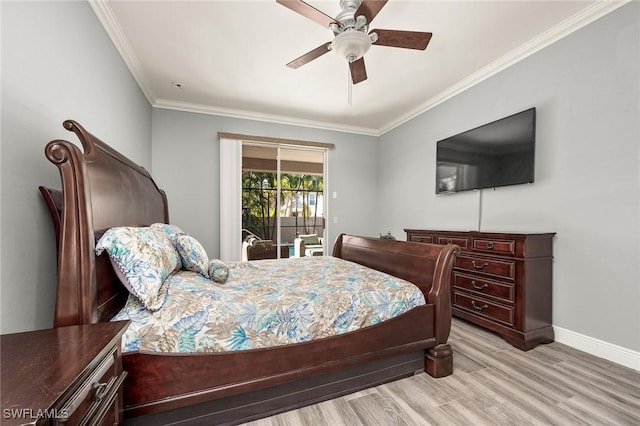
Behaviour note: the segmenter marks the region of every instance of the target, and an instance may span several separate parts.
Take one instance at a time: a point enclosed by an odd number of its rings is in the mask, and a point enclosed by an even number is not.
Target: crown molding
[[[228,117],[233,118],[246,119],[281,124],[313,128],[346,133],[352,133],[371,136],[380,136],[375,129],[354,126],[342,125],[335,123],[300,119],[286,116],[236,109],[225,108],[199,104],[163,99],[159,99],[151,106],[158,108],[213,115]]]
[[[137,56],[132,48],[114,14],[107,0],[88,0],[88,2],[115,46],[117,50],[145,96],[152,106],[156,100],[155,95],[145,76],[142,66]]]
[[[125,36],[107,0],[88,0],[89,3],[152,107],[206,114],[268,122],[379,137],[414,118],[476,85],[546,47],[626,4],[632,0],[600,0],[521,46],[474,73],[463,79],[444,91],[430,98],[415,108],[377,129],[344,125],[328,122],[302,119],[286,116],[183,102],[161,99],[157,99],[145,76],[140,62]]]
[[[632,0],[600,0],[536,37],[455,84],[448,89],[431,98],[416,108],[404,115],[390,122],[385,126],[377,129],[378,134],[382,135],[403,124],[434,107],[448,100],[537,52],[587,25],[630,2]]]
[[[334,131],[359,134],[378,137],[379,133],[375,129],[311,120],[305,120],[292,117],[237,109],[232,109],[213,106],[162,99],[158,99],[145,76],[142,65],[126,37],[111,8],[108,0],[87,0],[132,74],[137,83],[152,107],[205,114],[216,115],[234,118],[246,119]]]

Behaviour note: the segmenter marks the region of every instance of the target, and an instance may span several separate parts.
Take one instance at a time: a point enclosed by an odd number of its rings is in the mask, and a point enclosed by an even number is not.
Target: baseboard
[[[640,352],[636,351],[597,339],[559,327],[553,326],[555,337],[555,341],[585,352],[590,354],[630,368],[640,371]]]

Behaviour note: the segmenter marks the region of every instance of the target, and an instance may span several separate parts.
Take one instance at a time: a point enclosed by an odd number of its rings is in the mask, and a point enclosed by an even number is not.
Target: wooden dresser
[[[1,335],[1,422],[3,426],[32,424],[61,425],[110,425],[122,423],[122,385],[127,373],[122,370],[121,338],[129,322],[124,321],[72,326],[38,331]]]
[[[452,279],[452,295],[453,315],[499,333],[512,345],[523,350],[528,350],[541,343],[553,342],[554,336],[552,325],[552,241],[555,233],[526,234],[522,233],[499,233],[405,229],[409,241],[443,244],[457,244],[462,249],[455,262]]]

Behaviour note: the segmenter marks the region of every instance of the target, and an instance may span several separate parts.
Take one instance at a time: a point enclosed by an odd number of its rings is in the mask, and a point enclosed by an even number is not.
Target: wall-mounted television
[[[436,142],[436,194],[447,193],[528,183],[533,183],[534,177],[536,111],[534,107],[512,115]]]

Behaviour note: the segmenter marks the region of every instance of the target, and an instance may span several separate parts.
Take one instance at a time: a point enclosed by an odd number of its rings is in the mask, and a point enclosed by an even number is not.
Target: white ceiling
[[[287,68],[286,63],[332,39],[332,31],[270,0],[236,1],[90,0],[91,5],[152,105],[157,107],[263,120],[373,135],[379,135],[535,52],[622,5],[627,1],[559,1],[506,1],[470,0],[466,1],[390,0],[373,21],[370,29],[377,28],[433,32],[433,37],[426,51],[373,46],[365,56],[368,79],[352,87],[352,104],[348,103],[348,64],[330,52],[296,70]],[[339,0],[307,2],[328,15],[334,16],[340,11]],[[182,91],[175,87],[175,83],[182,84]]]

